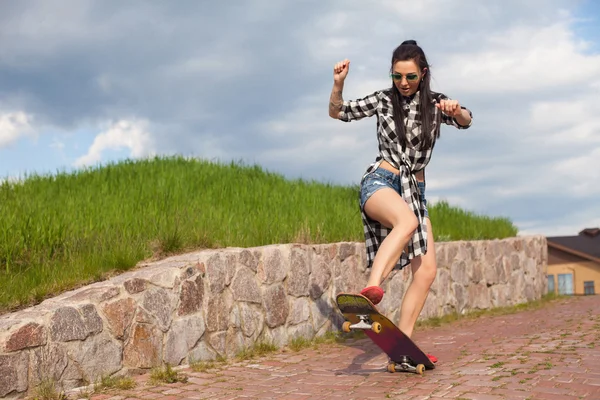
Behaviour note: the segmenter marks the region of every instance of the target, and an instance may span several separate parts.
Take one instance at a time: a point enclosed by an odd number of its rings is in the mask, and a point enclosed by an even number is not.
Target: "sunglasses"
[[[418,74],[412,73],[410,73],[405,75],[407,81],[414,81],[418,80],[419,77]],[[399,73],[391,73],[390,76],[393,80],[399,81],[402,79],[403,75]]]

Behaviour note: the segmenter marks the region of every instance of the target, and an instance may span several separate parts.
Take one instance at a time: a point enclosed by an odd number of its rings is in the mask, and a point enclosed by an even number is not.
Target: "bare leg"
[[[394,267],[404,248],[412,236],[418,224],[417,219],[403,198],[391,188],[383,188],[374,193],[365,204],[365,213],[371,218],[379,222],[384,226],[392,230],[383,241],[378,250],[372,266],[370,275],[367,286],[380,286],[383,277],[387,277]]]
[[[422,310],[429,292],[430,287],[435,279],[437,270],[433,235],[430,219],[426,218],[427,227],[428,233],[427,232],[428,249],[426,254],[416,258],[411,261],[411,266],[413,277],[408,289],[405,294],[401,308],[401,315],[398,327],[409,337],[412,335],[415,323]]]

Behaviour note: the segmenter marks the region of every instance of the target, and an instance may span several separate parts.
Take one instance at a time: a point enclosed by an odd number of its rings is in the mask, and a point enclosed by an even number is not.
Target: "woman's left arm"
[[[471,126],[472,122],[472,115],[471,111],[464,107],[460,105],[457,100],[443,99],[435,106],[442,111],[442,121],[447,124],[452,125],[460,129],[465,129]]]

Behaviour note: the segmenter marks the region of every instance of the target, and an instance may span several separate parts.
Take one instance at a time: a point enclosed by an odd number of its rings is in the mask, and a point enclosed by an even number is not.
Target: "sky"
[[[177,154],[222,162],[241,161],[287,176],[344,185],[357,183],[378,152],[375,117],[345,124],[327,116],[335,62],[348,58],[351,62],[343,98],[356,99],[390,86],[389,73],[392,50],[404,40],[414,39],[422,46],[430,63],[433,89],[459,101],[473,112],[473,126],[465,131],[445,125],[426,171],[428,202],[445,201],[478,214],[511,219],[522,235],[575,235],[584,228],[600,226],[600,4],[592,0],[464,0],[284,1],[250,0],[214,1],[22,0],[0,3],[0,179],[17,180],[31,173],[48,174],[127,159]]]

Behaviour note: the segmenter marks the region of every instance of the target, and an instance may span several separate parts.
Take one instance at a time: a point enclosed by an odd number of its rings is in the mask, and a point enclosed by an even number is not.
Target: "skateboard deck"
[[[387,367],[389,372],[404,371],[415,372],[422,375],[426,369],[434,369],[435,366],[423,351],[390,320],[379,312],[369,299],[359,294],[341,293],[336,296],[336,302],[345,319],[342,329],[346,332],[356,329],[360,329],[383,351],[388,355],[390,361]]]

